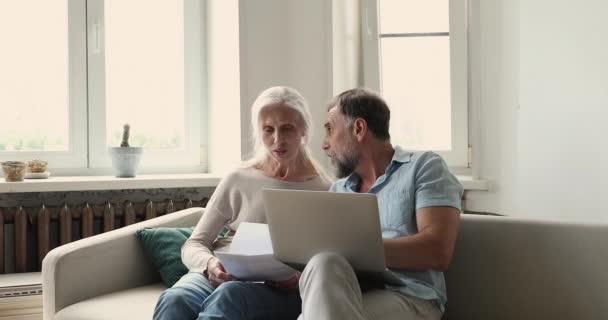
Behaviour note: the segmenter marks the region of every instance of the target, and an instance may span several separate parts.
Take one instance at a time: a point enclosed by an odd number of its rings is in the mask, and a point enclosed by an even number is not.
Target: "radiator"
[[[189,199],[176,201],[170,200],[159,202],[148,201],[139,203],[126,202],[118,203],[67,205],[52,207],[43,205],[36,207],[0,208],[0,275],[11,269],[18,273],[40,271],[42,261],[48,252],[55,247],[97,234],[117,229],[121,227],[186,208],[195,207],[204,207],[208,199],[204,198],[195,202]],[[12,226],[14,241],[5,241],[5,233]],[[12,259],[5,259],[5,252],[8,248]],[[8,263],[14,263],[9,268]]]

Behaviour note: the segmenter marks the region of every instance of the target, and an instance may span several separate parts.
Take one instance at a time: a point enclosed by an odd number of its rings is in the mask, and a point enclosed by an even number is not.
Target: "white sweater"
[[[203,273],[207,268],[208,261],[213,257],[213,250],[228,246],[233,237],[217,238],[224,226],[228,225],[232,231],[236,231],[241,222],[266,223],[266,219],[261,190],[265,188],[328,191],[330,184],[319,177],[303,182],[291,182],[268,177],[255,168],[239,168],[227,175],[217,187],[208,203],[202,216],[189,239],[184,244],[181,253],[183,263],[190,271]]]

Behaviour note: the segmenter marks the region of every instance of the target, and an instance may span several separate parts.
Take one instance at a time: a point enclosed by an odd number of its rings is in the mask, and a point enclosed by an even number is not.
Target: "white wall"
[[[325,156],[321,149],[323,123],[325,119],[325,105],[332,96],[331,35],[331,1],[321,0],[255,0],[240,0],[240,20],[241,124],[243,129],[241,145],[244,157],[251,151],[250,128],[250,107],[259,93],[270,86],[285,85],[296,88],[307,100],[311,108],[316,134],[311,141],[313,156],[325,163]]]
[[[608,143],[605,139],[608,114],[608,23],[606,17],[608,2],[599,0],[588,0],[575,2],[561,0],[555,1],[521,1],[521,73],[519,139],[523,142],[519,149],[519,164],[521,201],[532,210],[544,215],[558,215],[568,217],[585,217],[608,220],[608,203],[603,200],[608,190]],[[542,24],[537,21],[538,16],[543,17]]]
[[[467,209],[522,216],[557,217],[567,219],[608,220],[608,203],[602,199],[608,188],[608,144],[603,138],[608,117],[608,46],[604,39],[608,39],[608,22],[604,17],[608,3],[597,0],[588,0],[574,3],[567,1],[486,1],[476,0],[482,28],[480,38],[480,97],[476,106],[479,129],[477,139],[476,171],[480,176],[492,179],[492,190],[488,192],[470,192],[467,196]]]
[[[209,0],[206,7],[207,13],[207,37],[206,41],[207,53],[207,99],[208,105],[206,117],[203,123],[208,123],[208,158],[209,162],[208,171],[219,174],[225,173],[237,166],[241,157],[241,110],[239,58],[239,21],[238,0]]]

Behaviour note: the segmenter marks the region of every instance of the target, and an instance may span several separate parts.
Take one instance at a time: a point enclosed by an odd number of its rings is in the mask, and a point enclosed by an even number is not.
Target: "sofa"
[[[453,320],[500,319],[608,319],[608,223],[567,222],[465,214],[461,216],[462,223],[453,259],[446,277],[448,292],[447,312],[443,319]],[[203,213],[204,208],[190,208],[65,245],[52,250],[44,259],[42,268],[43,296],[43,315],[45,320],[57,319],[151,319],[156,300],[164,288],[158,273],[145,256],[135,231],[147,227],[181,227],[195,225]]]

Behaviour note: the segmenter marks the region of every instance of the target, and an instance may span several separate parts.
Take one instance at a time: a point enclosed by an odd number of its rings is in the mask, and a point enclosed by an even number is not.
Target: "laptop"
[[[333,192],[272,189],[263,189],[263,197],[269,230],[275,258],[301,271],[315,254],[322,252],[331,252],[340,254],[347,259],[360,279],[375,279],[395,285],[404,285],[401,279],[386,268],[377,199],[375,195],[364,193],[337,193]]]

